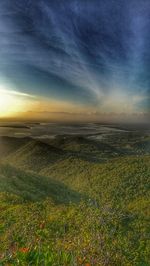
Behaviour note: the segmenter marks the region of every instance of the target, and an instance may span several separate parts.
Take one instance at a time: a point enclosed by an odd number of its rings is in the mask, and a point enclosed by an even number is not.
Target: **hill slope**
[[[6,192],[19,196],[23,199],[21,200],[34,201],[39,201],[47,198],[48,197],[52,199],[55,203],[61,203],[78,202],[80,198],[80,194],[70,189],[65,185],[58,181],[42,176],[40,176],[34,173],[29,173],[15,168],[9,165],[4,164],[0,164],[0,192]]]
[[[17,150],[22,146],[28,143],[31,139],[27,137],[23,138],[11,137],[2,136],[4,137],[0,137],[0,159],[1,159],[16,151]]]
[[[119,153],[119,151],[117,151],[108,144],[99,142],[98,144],[95,142],[82,137],[65,137],[65,138],[61,136],[56,138],[55,140],[51,140],[48,144],[41,141],[35,140],[31,140],[24,145],[17,149],[16,151],[6,158],[6,161],[15,166],[21,168],[25,170],[30,170],[38,172],[51,165],[56,162],[56,163],[61,160],[65,160],[68,158],[72,158],[76,159],[76,158],[90,162],[95,161],[100,162],[98,161],[103,161],[110,157],[110,158]]]
[[[62,158],[64,154],[60,149],[36,140],[31,140],[30,142],[23,146],[10,156],[7,158],[7,162],[11,163],[11,164],[22,168],[27,170],[38,171],[40,170],[51,163],[56,161]]]
[[[71,158],[66,159],[47,167],[41,171],[41,174],[48,176],[53,176],[56,180],[60,180],[69,186],[77,190],[88,194],[92,198],[97,198],[99,203],[103,201],[111,201],[121,199],[120,203],[124,203],[126,205],[128,199],[129,201],[133,198],[147,195],[148,186],[150,179],[150,156],[141,156],[137,157],[131,156],[117,159],[113,159],[106,163],[93,163],[82,160],[81,159]]]

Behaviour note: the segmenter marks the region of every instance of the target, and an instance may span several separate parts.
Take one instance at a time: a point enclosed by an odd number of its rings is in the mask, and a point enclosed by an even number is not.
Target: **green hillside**
[[[14,153],[7,157],[7,162],[11,163],[13,165],[20,167],[27,170],[38,171],[45,167],[46,166],[50,163],[54,162],[60,159],[61,159],[64,154],[60,149],[36,140],[31,140],[30,142],[25,145],[24,145]]]
[[[150,253],[148,238],[149,232],[149,216],[150,192],[149,188],[150,180],[150,156],[135,154],[131,156],[125,153],[121,156],[111,156],[106,152],[105,148],[109,149],[111,144],[106,145],[101,142],[96,146],[95,141],[75,137],[67,138],[58,138],[52,141],[48,144],[33,140],[21,146],[1,162],[0,169],[0,265],[5,266],[10,265],[17,266],[40,265],[49,266],[63,266],[67,265],[72,266],[84,265],[101,266],[131,266],[135,265],[144,266],[148,266]],[[99,160],[105,152],[105,160]]]
[[[19,149],[20,147],[26,144],[30,141],[30,138],[27,137],[23,138],[19,138],[3,136],[4,137],[0,137],[0,159],[5,158],[3,157],[7,156],[12,153]]]
[[[56,163],[49,167],[44,169],[42,172],[44,175],[51,176],[56,179],[62,181],[70,186],[75,188],[79,191],[87,192],[96,199],[97,196],[100,202],[104,199],[106,202],[108,199],[105,194],[108,190],[109,201],[110,199],[111,203],[113,198],[118,196],[121,197],[121,201],[125,200],[125,205],[128,196],[129,200],[133,197],[139,196],[143,193],[147,193],[145,189],[148,189],[148,181],[150,177],[150,156],[143,156],[137,157],[131,156],[133,157],[126,157],[114,159],[106,163],[92,163],[78,159],[70,158],[69,159],[60,161],[59,165]],[[121,196],[123,192],[124,197]]]
[[[13,165],[24,169],[25,170],[30,170],[38,172],[45,169],[48,166],[58,162],[58,161],[65,160],[70,158],[79,159],[91,162],[94,161],[101,162],[117,155],[118,155],[119,151],[117,151],[109,145],[105,143],[97,143],[82,137],[57,137],[56,140],[49,141],[49,143],[45,143],[41,141],[34,140],[30,140],[27,144],[23,145],[16,150],[13,154],[11,152],[10,156],[7,156],[6,161]]]
[[[22,200],[27,201],[39,201],[47,198],[48,197],[52,199],[56,204],[59,203],[66,203],[79,201],[81,197],[79,193],[72,190],[62,183],[56,180],[42,176],[40,176],[34,173],[26,172],[23,171],[15,168],[9,165],[1,164],[0,167],[0,192],[5,192],[13,194],[22,198]]]

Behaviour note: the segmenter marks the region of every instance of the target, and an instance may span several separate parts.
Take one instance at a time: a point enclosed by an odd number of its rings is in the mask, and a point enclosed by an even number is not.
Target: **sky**
[[[83,0],[16,0],[0,0],[0,117],[22,117],[30,119],[71,120],[100,121],[104,120],[149,121],[150,86],[150,0]]]

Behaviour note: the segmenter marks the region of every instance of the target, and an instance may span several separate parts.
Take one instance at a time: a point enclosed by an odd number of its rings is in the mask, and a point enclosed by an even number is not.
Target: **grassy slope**
[[[149,196],[150,160],[149,156],[130,156],[108,160],[107,163],[99,163],[99,160],[95,161],[91,161],[81,157],[79,152],[81,147],[84,152],[83,146],[88,148],[86,143],[79,140],[78,147],[74,147],[72,140],[54,147],[39,143],[33,141],[21,148],[9,158],[7,162],[24,169],[20,170],[5,163],[0,165],[0,199],[1,203],[0,210],[0,238],[1,262],[3,266],[10,262],[13,265],[28,265],[29,261],[33,265],[84,265],[89,262],[92,265],[122,265],[134,265],[149,266],[148,257],[149,257],[148,240]],[[75,156],[73,152],[64,155],[63,149],[73,151],[77,149],[79,153]],[[30,249],[25,254],[21,249],[25,247]],[[36,174],[39,170],[41,175]]]
[[[47,198],[48,197],[52,199],[56,204],[61,203],[78,202],[80,199],[80,194],[67,187],[66,185],[56,180],[43,176],[38,175],[32,172],[25,172],[22,170],[20,170],[9,165],[4,164],[0,164],[0,192],[6,192],[19,196],[24,200],[28,202],[33,200],[33,202],[43,200]]]
[[[59,165],[56,163],[41,171],[45,175],[50,175],[54,178],[62,181],[71,187],[75,188],[79,191],[86,192],[90,195],[94,197],[98,197],[100,201],[104,198],[104,200],[108,200],[104,192],[108,192],[110,200],[117,195],[120,197],[123,196],[122,199],[126,204],[127,197],[131,198],[146,192],[142,190],[148,188],[148,182],[150,171],[149,164],[150,166],[150,156],[145,156],[137,157],[131,156],[133,157],[128,157],[116,159],[113,159],[106,163],[91,163],[78,159],[70,158],[66,160],[59,161]]]

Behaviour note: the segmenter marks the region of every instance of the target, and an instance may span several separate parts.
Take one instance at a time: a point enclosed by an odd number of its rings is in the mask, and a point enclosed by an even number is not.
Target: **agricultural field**
[[[64,133],[51,138],[40,138],[34,135],[30,136],[18,137],[9,135],[0,137],[0,266],[6,266],[10,265],[15,266],[40,265],[47,266],[83,266],[148,266],[150,262],[149,220],[150,214],[150,192],[149,188],[150,176],[150,136],[147,130],[131,129],[113,131],[113,127],[109,132],[98,132],[83,134],[78,133],[73,135]]]

